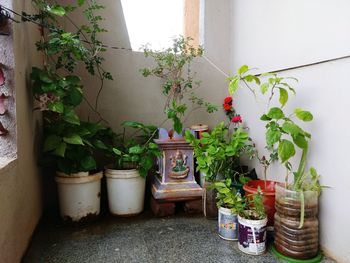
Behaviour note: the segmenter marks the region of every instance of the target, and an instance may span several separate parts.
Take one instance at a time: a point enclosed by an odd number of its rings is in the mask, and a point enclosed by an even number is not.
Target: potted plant
[[[260,90],[263,95],[269,92],[268,108],[267,112],[261,116],[261,120],[266,122],[266,138],[267,148],[271,150],[273,154],[276,153],[279,161],[286,169],[285,183],[276,185],[276,194],[275,235],[275,251],[285,256],[300,259],[307,259],[316,257],[319,251],[318,234],[318,198],[321,188],[319,181],[319,176],[314,168],[310,168],[310,172],[306,172],[306,160],[308,152],[311,134],[302,129],[296,122],[295,118],[304,122],[309,122],[313,120],[313,116],[311,112],[296,107],[292,113],[285,113],[284,107],[288,101],[290,92],[295,94],[295,90],[281,77],[276,74],[263,74],[259,78],[248,73],[249,69],[247,66],[242,66],[239,70],[239,74],[231,79],[230,88],[233,93],[239,86],[239,80],[245,82],[252,92],[256,92],[246,83],[254,81],[260,85]],[[297,168],[297,170],[294,170],[290,161],[296,154],[298,148],[301,154]],[[270,102],[278,91],[280,106],[271,107]],[[289,184],[289,177],[291,173],[293,176],[293,181]],[[267,81],[262,83],[260,79],[266,77]]]
[[[209,190],[212,189],[210,185],[217,180],[228,178],[234,182],[245,180],[243,175],[234,169],[239,161],[239,157],[245,152],[250,152],[253,146],[250,142],[248,133],[243,128],[238,126],[240,122],[233,123],[232,121],[229,126],[222,122],[221,122],[209,132],[202,133],[202,138],[196,139],[194,135],[188,131],[186,133],[185,138],[194,148],[194,155],[196,158],[197,170],[205,174],[205,183],[203,199],[204,208],[204,212],[207,218],[216,218],[217,214],[217,210],[215,206],[214,192]],[[233,130],[229,129],[230,125],[236,126]]]
[[[216,198],[217,202],[217,207],[219,208],[218,223],[218,233],[220,237],[226,240],[238,240],[238,221],[237,217],[240,212],[244,209],[245,205],[245,200],[241,195],[232,185],[232,179],[225,179],[227,180],[217,181],[211,186],[217,190],[217,194]]]
[[[259,188],[258,192],[246,198],[246,205],[245,209],[240,212],[238,216],[238,246],[241,251],[248,254],[258,255],[263,254],[266,250],[266,231],[267,217],[264,206],[263,201],[263,197]]]
[[[153,67],[140,69],[144,77],[155,76],[163,80],[162,91],[166,98],[164,109],[167,119],[172,121],[172,129],[169,130],[159,127],[159,139],[155,140],[159,147],[162,153],[158,160],[159,168],[154,178],[152,189],[152,193],[155,200],[173,200],[200,199],[202,196],[202,189],[195,180],[193,168],[193,151],[191,146],[183,139],[183,127],[188,117],[193,111],[204,108],[210,113],[216,110],[216,106],[213,105],[196,96],[193,90],[199,87],[199,82],[194,80],[194,75],[190,69],[191,62],[202,55],[203,51],[201,47],[196,48],[191,45],[191,39],[180,36],[173,41],[173,47],[159,51],[155,51],[145,47],[144,52],[145,56],[153,59],[155,64]]]
[[[247,194],[251,194],[256,193],[258,188],[260,188],[263,195],[263,199],[268,217],[268,226],[273,227],[275,208],[275,181],[267,180],[267,172],[269,167],[273,162],[278,160],[279,151],[276,142],[281,138],[282,134],[276,127],[275,124],[276,119],[272,118],[276,112],[278,107],[271,107],[271,103],[275,100],[272,99],[279,93],[279,102],[281,108],[285,106],[291,93],[295,94],[295,90],[288,82],[289,79],[296,80],[293,78],[286,78],[273,74],[265,73],[267,74],[255,75],[251,74],[248,66],[244,65],[239,68],[236,75],[229,78],[229,90],[230,94],[234,94],[238,88],[242,86],[249,89],[256,98],[257,92],[252,83],[255,83],[258,87],[260,93],[264,96],[268,95],[267,104],[268,112],[263,114],[260,119],[263,121],[271,120],[266,126],[266,148],[269,152],[268,158],[266,155],[260,156],[256,149],[255,155],[260,163],[263,167],[263,180],[253,180],[248,182],[244,185],[244,189]],[[269,111],[270,107],[273,111]],[[281,149],[285,149],[281,145]]]
[[[53,4],[47,1],[33,1],[39,12],[35,15],[23,14],[27,20],[42,25],[41,31],[42,35],[41,39],[37,44],[37,49],[43,53],[44,61],[43,69],[33,67],[31,77],[33,84],[33,96],[38,102],[38,108],[43,112],[44,140],[42,164],[56,171],[56,180],[58,187],[60,214],[63,219],[75,222],[89,219],[98,215],[100,211],[100,188],[102,173],[98,171],[98,166],[94,157],[96,150],[107,148],[101,139],[102,134],[108,135],[107,129],[97,123],[102,120],[97,110],[98,95],[96,99],[95,107],[91,106],[92,111],[101,119],[95,123],[81,121],[74,109],[83,101],[83,89],[78,76],[74,75],[75,68],[79,62],[83,62],[88,72],[93,75],[97,74],[101,82],[101,90],[105,79],[112,79],[111,75],[103,69],[101,64],[104,59],[100,56],[101,42],[97,40],[97,33],[106,31],[97,24],[102,18],[96,19],[96,12],[104,7],[92,1],[78,1],[76,6]],[[78,8],[83,8],[88,24],[78,27],[69,16],[70,12]],[[63,29],[58,22],[57,18],[62,18],[71,23],[77,32],[70,32]],[[90,43],[86,45],[81,39]]]
[[[200,86],[200,82],[194,79],[194,75],[190,70],[190,65],[195,58],[201,57],[204,51],[202,47],[195,47],[191,45],[192,39],[181,36],[173,40],[173,46],[167,49],[155,51],[145,46],[144,51],[144,55],[153,59],[155,63],[154,67],[140,69],[144,77],[154,76],[163,80],[162,88],[162,92],[166,97],[166,101],[164,107],[164,112],[169,120],[171,120],[173,124],[173,129],[169,131],[169,138],[177,138],[182,137],[184,123],[187,119],[190,113],[201,108],[205,108],[209,114],[217,110],[216,106],[197,97],[192,91]],[[185,113],[189,110],[188,114]]]
[[[153,143],[153,139],[156,135],[157,129],[155,126],[147,126],[141,123],[128,121],[123,123],[124,131],[117,144],[111,149],[115,162],[104,171],[107,179],[107,186],[109,209],[112,214],[120,216],[131,216],[143,212],[146,181],[146,177],[149,171],[153,167],[154,159],[160,155],[157,144]],[[126,139],[126,127],[137,129],[137,130],[130,139]],[[136,137],[140,132],[141,136]]]

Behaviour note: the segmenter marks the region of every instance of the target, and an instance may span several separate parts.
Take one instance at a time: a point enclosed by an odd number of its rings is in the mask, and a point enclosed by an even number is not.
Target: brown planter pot
[[[216,199],[217,191],[214,189],[208,189],[208,187],[213,183],[207,182],[204,183],[203,194],[203,212],[206,218],[209,219],[217,219],[218,215],[218,209],[216,203]]]
[[[314,191],[305,191],[304,194],[305,212],[303,228],[299,228],[300,223],[301,205],[300,193],[286,189],[281,185],[279,183],[276,187],[276,208],[274,228],[275,232],[275,239],[274,243],[277,251],[286,256],[298,259],[309,259],[314,257],[318,254],[319,248],[319,225],[317,216],[318,214],[318,193]]]

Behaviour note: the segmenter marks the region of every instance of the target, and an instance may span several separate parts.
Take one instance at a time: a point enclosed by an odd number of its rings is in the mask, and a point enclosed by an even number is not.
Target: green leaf
[[[54,91],[56,89],[56,85],[53,83],[43,83],[41,86],[41,88],[44,93],[48,93]]]
[[[229,87],[228,90],[230,95],[231,95],[236,92],[239,86],[238,83],[239,85],[239,79],[237,77],[233,77],[235,78],[230,79]]]
[[[299,108],[296,108],[294,111],[294,112],[299,119],[306,122],[314,120],[313,119],[313,114],[312,116],[311,112],[303,110]]]
[[[139,129],[144,128],[144,124],[140,123],[141,122],[129,121],[124,121],[122,124],[123,127],[128,127],[135,128]]]
[[[278,120],[284,118],[285,116],[283,112],[280,108],[276,107],[272,107],[274,108],[271,108],[267,115],[268,118],[269,116],[269,118]]]
[[[63,120],[64,120],[69,123],[76,125],[79,125],[80,123],[79,117],[76,114],[72,108],[68,108],[68,109],[66,108],[63,116]]]
[[[88,156],[84,157],[81,161],[80,164],[83,169],[83,170],[88,171],[90,171],[96,169],[97,165],[96,166],[96,162],[92,156]]]
[[[49,135],[45,140],[43,150],[45,152],[51,151],[55,149],[59,146],[62,141],[62,138],[56,135]]]
[[[63,141],[69,144],[78,145],[84,145],[84,144],[81,137],[77,134],[72,134],[68,136],[63,138]]]
[[[260,120],[265,121],[269,121],[272,119],[265,114],[263,114],[260,118]]]
[[[70,102],[73,106],[77,106],[81,103],[83,98],[82,93],[82,91],[81,90],[76,88],[71,88],[73,89],[70,89],[68,96]]]
[[[293,141],[299,148],[304,149],[308,147],[308,143],[306,139],[305,140],[305,136],[301,134],[296,134],[298,135],[293,136]]]
[[[173,118],[173,125],[174,131],[178,133],[179,134],[183,133],[182,132],[182,124],[179,118],[176,116],[177,117]]]
[[[99,149],[103,150],[107,150],[108,148],[102,141],[97,139],[97,140],[94,141],[94,146]]]
[[[287,90],[283,88],[279,88],[280,94],[279,101],[282,107],[285,106],[286,102],[287,104],[288,98],[288,94]]]
[[[150,142],[148,148],[150,149],[154,149],[154,150],[158,149],[158,145],[154,143],[151,142],[151,144]]]
[[[142,159],[140,163],[140,166],[145,170],[147,171],[152,168],[153,164],[153,159],[151,157],[147,156],[143,158]]]
[[[80,77],[74,75],[70,75],[65,77],[65,81],[68,82],[73,85],[77,85],[79,84],[81,80]]]
[[[238,74],[241,75],[245,73],[249,70],[249,67],[246,65],[242,65],[238,70]]]
[[[278,154],[282,162],[283,163],[287,161],[292,157],[295,155],[295,151],[294,144],[288,140],[284,139],[279,143],[278,150]]]
[[[226,194],[230,192],[230,189],[226,188],[222,188],[218,189],[218,192],[222,194]]]
[[[60,101],[56,101],[54,102],[50,102],[48,105],[48,107],[51,111],[59,113],[63,113],[64,111],[64,104]]]
[[[287,133],[291,135],[292,136],[297,136],[298,134],[302,134],[303,132],[303,130],[297,125],[289,121],[286,121],[282,126],[282,130]]]
[[[63,157],[65,157],[66,145],[67,147],[66,143],[62,142],[58,145],[58,146],[53,153],[58,156]]]
[[[115,148],[112,149],[115,154],[121,156],[122,154],[122,153],[119,149]]]
[[[129,153],[132,154],[141,154],[143,151],[144,150],[143,147],[139,146],[141,145],[138,145],[134,146],[130,148],[129,149]]]
[[[65,8],[59,5],[54,5],[52,6],[47,8],[48,12],[52,13],[53,14],[61,17],[65,15],[66,13],[65,9],[63,9]]]
[[[260,90],[262,94],[264,94],[268,91],[269,85],[269,83],[264,83],[260,86]]]
[[[77,3],[78,1],[78,6],[80,6],[84,5],[85,1],[86,0],[78,0]]]
[[[281,133],[279,129],[273,128],[271,127],[267,129],[266,136],[266,141],[268,146],[272,146],[277,142],[280,140],[282,134]]]

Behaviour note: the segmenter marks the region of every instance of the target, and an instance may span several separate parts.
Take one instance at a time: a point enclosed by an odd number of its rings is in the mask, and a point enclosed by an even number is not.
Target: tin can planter
[[[319,224],[317,216],[318,214],[318,193],[315,191],[303,191],[304,205],[304,222],[302,227],[300,229],[300,217],[302,206],[301,192],[298,192],[286,189],[283,185],[277,184],[276,187],[276,203],[275,226],[275,242],[274,240],[275,249],[281,254],[287,257],[304,260],[317,257],[319,250]]]
[[[247,254],[256,255],[260,255],[266,252],[266,232],[267,218],[259,220],[254,220],[248,219],[238,216],[238,248],[243,252]]]
[[[111,214],[119,216],[131,216],[136,215],[142,212],[144,208],[144,202],[146,179],[140,176],[139,172],[135,169],[125,170],[116,170],[107,168],[105,171],[105,175],[107,179],[107,189],[109,209]]]
[[[58,172],[55,178],[56,183],[57,183],[60,213],[63,220],[69,223],[76,223],[89,221],[95,218],[99,215],[100,211],[101,182],[102,172],[91,175],[87,172],[80,173],[69,175]]]
[[[226,208],[221,207],[219,208],[218,223],[218,233],[220,237],[226,240],[231,240],[233,241],[238,239],[238,222],[237,215],[232,213],[231,210]]]

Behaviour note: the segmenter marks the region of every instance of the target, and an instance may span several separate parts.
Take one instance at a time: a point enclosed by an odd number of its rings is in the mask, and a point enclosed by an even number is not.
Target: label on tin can
[[[237,240],[238,238],[238,224],[237,215],[234,215],[230,213],[226,213],[220,210],[219,211],[218,226],[218,230],[220,237],[221,237],[228,240]]]

